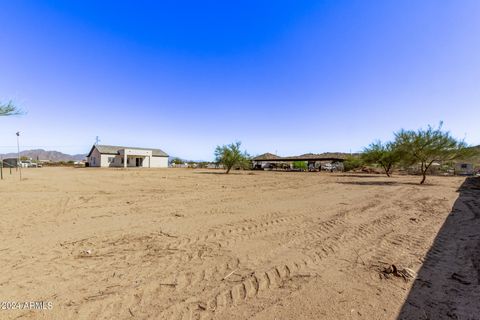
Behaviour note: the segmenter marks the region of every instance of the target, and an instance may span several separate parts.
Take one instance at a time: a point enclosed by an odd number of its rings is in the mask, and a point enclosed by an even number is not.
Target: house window
[[[93,162],[93,164],[94,166],[96,162],[96,158],[94,157],[92,158]]]
[[[121,159],[121,164],[124,164],[124,158]]]
[[[467,169],[467,164],[461,164],[461,168],[463,169]]]
[[[127,158],[127,164],[130,164],[130,158]]]
[[[108,163],[113,163],[114,161],[114,157],[108,157]]]

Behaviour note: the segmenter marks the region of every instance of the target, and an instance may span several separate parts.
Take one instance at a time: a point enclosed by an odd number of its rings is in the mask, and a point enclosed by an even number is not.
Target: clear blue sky
[[[134,1],[20,1],[2,1],[0,8],[0,42],[0,100],[12,99],[28,112],[25,116],[0,118],[0,153],[15,150],[15,132],[20,130],[22,149],[37,148],[54,149],[68,153],[87,153],[98,134],[103,144],[160,147],[170,154],[192,159],[212,159],[215,145],[240,140],[251,155],[274,151],[281,155],[333,151],[356,151],[376,139],[389,139],[398,128],[415,129],[444,120],[444,127],[470,144],[480,144],[480,1],[447,0],[349,1]]]

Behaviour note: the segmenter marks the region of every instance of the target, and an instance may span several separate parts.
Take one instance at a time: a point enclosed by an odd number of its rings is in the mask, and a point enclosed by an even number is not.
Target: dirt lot
[[[53,303],[52,310],[0,310],[0,319],[204,319],[480,319],[480,185],[477,180],[455,177],[429,177],[428,185],[418,186],[418,177],[392,177],[367,175],[312,173],[239,172],[226,175],[210,170],[167,169],[149,170],[42,168],[25,170],[22,183],[9,174],[0,184],[2,192],[0,231],[0,301],[44,301]],[[410,268],[419,274],[416,280],[407,281],[401,277],[379,274],[389,264]]]

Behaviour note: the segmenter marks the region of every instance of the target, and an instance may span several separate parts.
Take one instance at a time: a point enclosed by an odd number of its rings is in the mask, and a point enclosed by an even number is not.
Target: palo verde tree
[[[19,115],[22,113],[20,109],[17,106],[16,107],[12,101],[8,101],[10,102],[4,103],[0,102],[0,116],[6,116]]]
[[[402,162],[408,165],[420,165],[420,169],[422,176],[421,185],[426,181],[426,175],[428,170],[434,162],[441,162],[465,159],[473,156],[473,149],[468,147],[466,143],[462,140],[458,140],[451,136],[449,132],[442,130],[442,121],[437,129],[430,126],[426,130],[422,129],[416,131],[412,130],[401,130],[395,134],[395,144],[398,149]]]
[[[241,142],[237,142],[227,145],[217,146],[215,150],[215,154],[216,162],[223,165],[226,169],[227,175],[234,166],[246,167],[248,165],[249,157],[248,153],[240,150]]]
[[[390,176],[395,164],[399,162],[401,157],[398,149],[395,144],[391,142],[383,143],[380,140],[371,144],[365,148],[362,154],[362,158],[365,163],[370,164],[377,164],[381,166],[388,177]]]
[[[346,171],[346,172],[361,168],[364,164],[363,160],[361,157],[354,155],[350,155],[346,157],[343,163],[344,171]]]

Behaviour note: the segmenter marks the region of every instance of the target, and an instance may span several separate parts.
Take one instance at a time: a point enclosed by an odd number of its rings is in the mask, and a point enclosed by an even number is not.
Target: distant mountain
[[[63,153],[56,151],[48,151],[41,149],[36,149],[32,150],[25,150],[20,152],[20,157],[24,157],[31,158],[34,160],[49,160],[53,162],[66,161],[77,161],[84,160],[86,155],[84,154],[79,154],[71,155]],[[4,159],[7,158],[16,158],[18,153],[8,153],[6,154],[0,154],[0,158]]]

